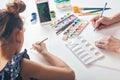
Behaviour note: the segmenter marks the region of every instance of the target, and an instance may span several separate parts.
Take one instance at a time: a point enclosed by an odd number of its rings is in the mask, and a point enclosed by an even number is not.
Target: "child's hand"
[[[33,47],[33,49],[37,50],[39,53],[43,54],[48,53],[48,51],[46,47],[45,43],[41,42],[43,43],[37,42],[32,45]]]

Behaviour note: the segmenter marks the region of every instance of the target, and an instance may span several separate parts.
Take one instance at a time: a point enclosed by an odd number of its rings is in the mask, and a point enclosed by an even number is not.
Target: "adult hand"
[[[96,30],[100,30],[109,26],[112,24],[112,18],[107,17],[103,16],[103,17],[96,16],[92,18],[91,21],[94,28],[96,28]]]
[[[108,37],[95,42],[95,45],[100,48],[103,49],[114,52],[119,53],[120,53],[120,40],[112,36],[110,36]]]

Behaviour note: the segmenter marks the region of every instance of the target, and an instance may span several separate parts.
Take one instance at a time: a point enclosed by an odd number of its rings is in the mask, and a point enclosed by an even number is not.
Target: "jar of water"
[[[54,0],[56,4],[56,7],[59,9],[64,9],[62,10],[67,9],[71,9],[72,8],[71,5],[71,1],[69,0]]]

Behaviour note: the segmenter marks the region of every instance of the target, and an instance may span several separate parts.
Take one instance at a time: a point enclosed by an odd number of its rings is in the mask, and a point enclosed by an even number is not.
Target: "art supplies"
[[[55,11],[50,11],[50,14],[51,18],[55,18],[56,16],[56,15]]]
[[[55,4],[56,2],[56,7],[59,9],[64,10],[71,9],[72,8],[71,4],[71,0],[54,0]]]
[[[73,6],[73,12],[75,13],[79,13],[83,10],[103,10],[103,8],[99,8],[95,7],[97,8],[91,7],[92,8],[88,7],[82,8],[83,7]],[[105,10],[108,10],[112,8],[110,8],[105,8]]]
[[[71,38],[69,39],[77,37],[83,30],[86,26],[87,26],[88,22],[87,20],[82,20],[78,18],[78,19],[75,20],[63,33],[62,38],[64,41],[69,40],[67,39]]]
[[[31,12],[32,19],[30,20],[32,23],[36,23],[37,19],[37,15],[34,11],[32,14]]]
[[[64,31],[68,26],[69,28],[69,25],[73,23],[75,19],[76,19],[78,18],[74,15],[72,14],[68,14],[63,17],[52,23],[51,26],[57,31],[56,34],[58,35]]]
[[[86,20],[79,19],[78,17],[73,14],[68,14],[58,20],[56,21],[52,24],[50,25],[56,30],[56,34],[59,35],[61,33],[62,33],[61,36],[64,41],[65,41],[69,38],[74,38],[78,36],[87,25],[88,23],[88,21]]]
[[[40,44],[47,40],[49,38],[45,38],[45,39],[39,42],[39,44]]]
[[[47,38],[46,38],[41,41],[37,42],[38,45],[39,43],[39,45],[49,39]],[[32,50],[33,50],[33,46],[32,48],[29,49]]]
[[[79,16],[90,15],[91,13],[91,15],[95,14],[99,14],[99,11],[102,11],[102,9],[100,9],[96,10],[87,12],[82,13],[84,12],[78,13]]]
[[[73,14],[68,14],[66,15],[53,23],[52,26],[57,32],[56,31],[57,36],[59,33],[61,38],[62,36],[63,41],[64,39],[65,44],[74,54],[79,60],[85,64],[89,64],[96,60],[101,59],[99,58],[103,57],[103,55],[99,50],[98,51],[96,47],[90,44],[87,40],[80,36],[80,33],[84,30],[88,23],[88,21],[86,20],[80,19],[76,16]]]
[[[84,16],[95,15],[99,15],[100,13],[101,12],[97,12],[91,13],[86,12],[82,13],[78,13],[79,16]]]
[[[73,53],[83,64],[89,64],[103,57],[104,56],[103,53],[100,52],[96,47],[92,45],[85,39],[81,36],[71,39],[67,40],[66,45]]]

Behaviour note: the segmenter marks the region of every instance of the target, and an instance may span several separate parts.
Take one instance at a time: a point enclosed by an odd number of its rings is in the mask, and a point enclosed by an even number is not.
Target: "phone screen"
[[[40,18],[40,22],[44,22],[51,21],[50,13],[49,9],[48,2],[43,2],[45,3],[39,3],[37,4],[38,12]]]

